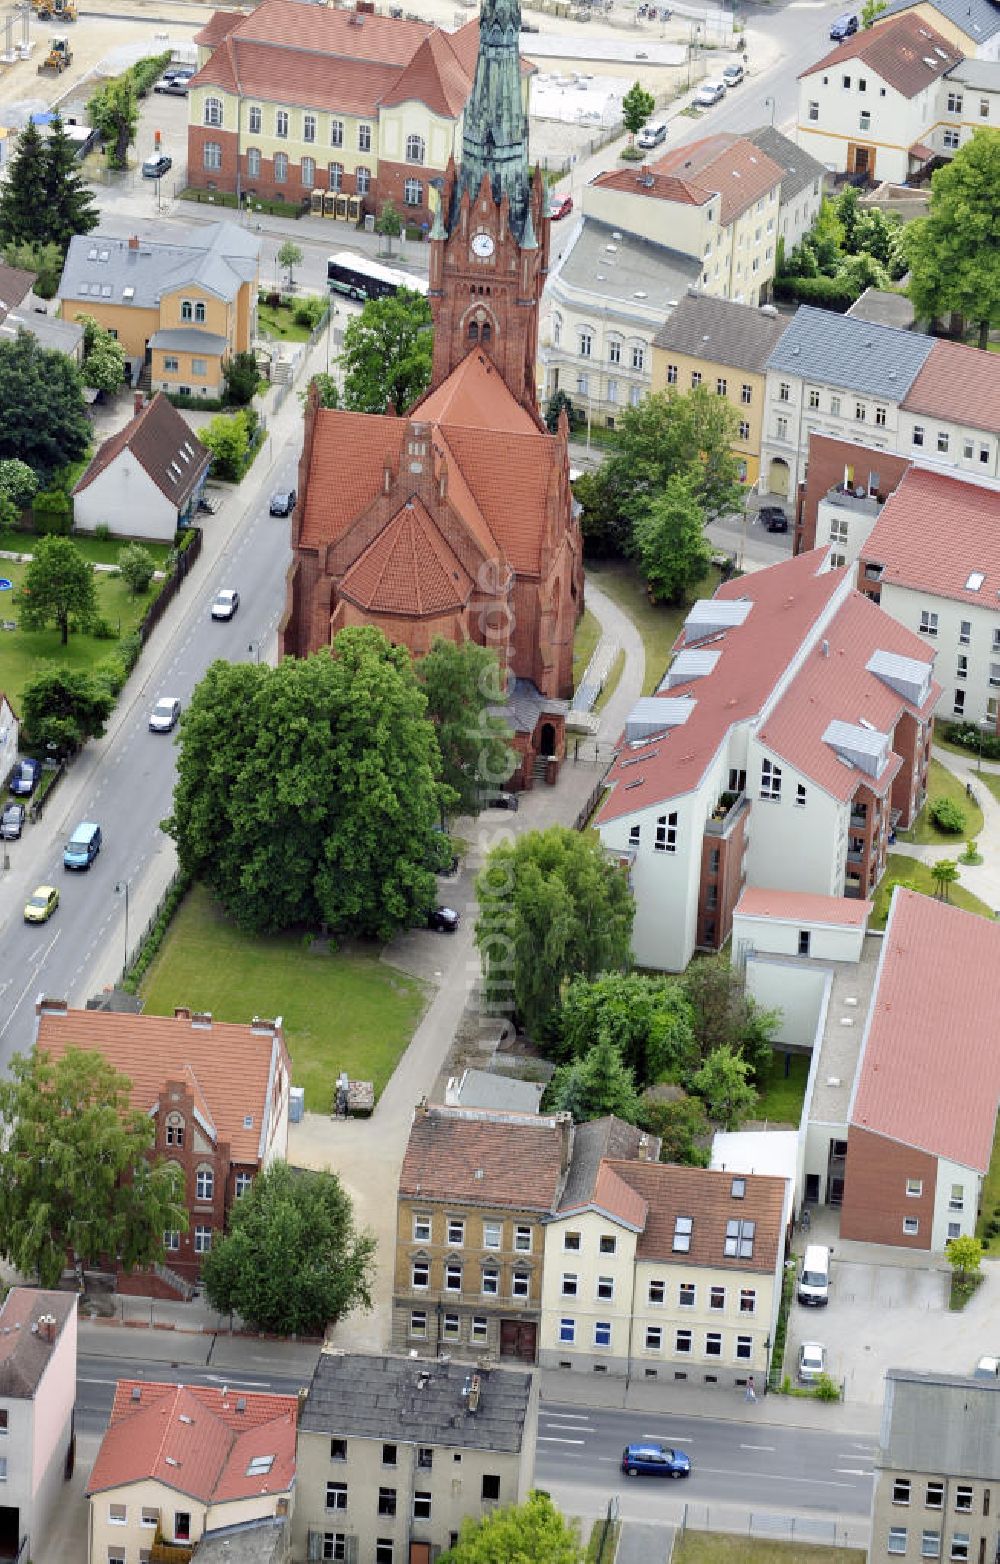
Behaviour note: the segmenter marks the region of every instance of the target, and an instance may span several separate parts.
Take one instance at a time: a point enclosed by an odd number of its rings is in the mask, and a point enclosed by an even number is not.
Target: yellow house
[[[255,332],[260,241],[235,223],[215,223],[187,233],[181,241],[159,242],[137,237],[114,238],[93,234],[72,238],[58,289],[60,312],[67,321],[89,314],[124,345],[134,386],[147,377],[150,389],[216,398],[223,390],[222,364],[232,355],[250,350]]]
[[[909,13],[942,36],[968,59],[979,59],[994,62],[1000,59],[1000,13],[991,0],[944,0],[892,0],[887,9],[874,19],[873,26],[880,27],[901,13]]]
[[[205,1533],[253,1521],[285,1526],[290,1522],[296,1471],[297,1396],[228,1392],[224,1387],[188,1386],[142,1381],[118,1381],[110,1422],[86,1487],[90,1505],[89,1564],[131,1564],[150,1555],[155,1544],[185,1561]]]
[[[682,394],[701,384],[730,403],[737,417],[737,434],[731,449],[739,465],[741,482],[754,486],[759,475],[765,387],[765,364],[788,323],[769,306],[758,309],[692,291],[682,299],[653,339],[652,391],[675,390]]]

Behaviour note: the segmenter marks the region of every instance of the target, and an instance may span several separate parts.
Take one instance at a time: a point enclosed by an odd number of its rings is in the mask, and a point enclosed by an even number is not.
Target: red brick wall
[[[878,473],[879,493],[888,494],[895,489],[909,466],[908,459],[851,442],[813,434],[809,443],[807,480],[801,487],[794,542],[794,553],[805,552],[815,547],[818,503],[831,489],[843,481],[845,466],[854,468],[854,482],[867,484],[870,473]]]
[[[904,713],[896,725],[892,745],[893,750],[902,757],[903,763],[893,783],[891,801],[893,808],[901,811],[899,824],[903,827],[909,826],[922,804],[926,791],[930,744],[933,724],[931,720],[921,725],[910,713]],[[922,725],[923,739],[918,738],[918,730]]]
[[[195,1119],[195,1103],[190,1089],[183,1082],[167,1081],[160,1095],[160,1107],[156,1123],[155,1155],[180,1165],[184,1176],[186,1205],[189,1217],[188,1231],[180,1235],[180,1249],[165,1253],[165,1264],[190,1280],[200,1275],[201,1258],[194,1250],[196,1224],[210,1226],[219,1236],[224,1231],[228,1189],[231,1175],[231,1161],[228,1143],[220,1141],[207,1151],[196,1149],[195,1139],[208,1140]],[[212,1198],[206,1202],[197,1200],[197,1173],[200,1168],[211,1169],[214,1180]],[[176,1111],[183,1119],[183,1145],[168,1144],[168,1116]]]
[[[743,886],[742,865],[750,809],[743,809],[725,837],[705,834],[702,845],[700,883],[697,916],[697,944],[703,948],[720,950],[731,934],[733,913]],[[712,853],[717,850],[719,855],[718,869],[712,870]],[[715,888],[715,907],[710,906],[709,887]],[[710,925],[714,925],[714,934],[710,934]]]
[[[936,1159],[924,1152],[900,1144],[853,1124],[849,1129],[843,1205],[841,1209],[840,1230],[841,1238],[925,1250],[931,1246],[937,1167]],[[917,1197],[907,1197],[906,1179],[922,1179],[922,1194]],[[914,1237],[903,1233],[903,1220],[909,1217],[918,1219],[920,1229]]]

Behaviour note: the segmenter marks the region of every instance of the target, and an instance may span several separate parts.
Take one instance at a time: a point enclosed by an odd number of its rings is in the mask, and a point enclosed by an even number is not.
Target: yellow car
[[[47,922],[56,909],[59,903],[59,892],[56,888],[44,885],[38,887],[26,903],[24,910],[24,919],[29,922],[40,923]]]

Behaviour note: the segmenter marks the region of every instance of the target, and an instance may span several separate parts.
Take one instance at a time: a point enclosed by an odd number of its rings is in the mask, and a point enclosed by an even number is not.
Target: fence
[[[681,1536],[688,1530],[718,1532],[787,1543],[800,1543],[833,1548],[866,1549],[869,1538],[869,1523],[867,1518],[860,1515],[855,1519],[793,1515],[766,1511],[742,1510],[737,1506],[689,1503],[685,1503],[678,1531]]]
[[[138,628],[140,643],[145,646],[153,630],[180,588],[183,581],[201,552],[203,536],[200,528],[194,530],[194,536],[190,545],[175,554],[173,570],[165,582],[159,594],[150,605]]]
[[[42,816],[52,794],[68,769],[68,759],[62,759],[58,763],[51,774],[51,778],[44,792],[30,804],[28,811],[28,818],[33,823],[37,822]]]
[[[116,988],[124,988],[130,974],[142,955],[147,942],[168,901],[180,884],[187,883],[187,877],[182,869],[177,869],[171,877],[147,922],[138,941],[126,944],[126,960],[116,984]]]

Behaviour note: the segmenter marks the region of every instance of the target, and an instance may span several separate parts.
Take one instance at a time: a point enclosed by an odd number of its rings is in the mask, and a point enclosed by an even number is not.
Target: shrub
[[[91,636],[99,640],[114,640],[118,638],[119,632],[115,626],[106,618],[98,616],[92,620],[89,627]]]
[[[783,277],[774,279],[774,298],[791,300],[843,313],[854,303],[861,291],[848,278],[820,276],[813,277]]]
[[[225,404],[221,398],[197,396],[185,393],[169,391],[164,393],[172,405],[179,409],[186,409],[206,411],[220,411]]]
[[[929,806],[930,817],[939,830],[948,834],[960,835],[964,833],[966,825],[965,811],[952,799],[942,795],[931,800]]]
[[[827,1402],[840,1401],[840,1388],[828,1373],[821,1373],[816,1379],[814,1387],[814,1395],[816,1399]]]
[[[71,529],[73,512],[71,500],[63,489],[55,488],[37,493],[32,503],[35,528],[40,535],[68,535]]]
[[[93,535],[96,540],[104,542],[109,540],[111,536],[111,531],[109,525],[105,523],[100,523],[94,529]]]
[[[138,661],[142,650],[142,641],[137,632],[131,632],[120,639],[119,646],[119,657],[125,669],[126,675],[131,673]]]
[[[155,570],[155,561],[147,549],[138,543],[129,543],[121,549],[118,556],[118,565],[120,573],[127,583],[133,596],[145,594],[148,590]]]
[[[972,723],[950,723],[942,725],[942,735],[947,741],[976,754],[982,753],[983,757],[992,760],[1000,760],[1000,735],[993,733],[983,733]]]

